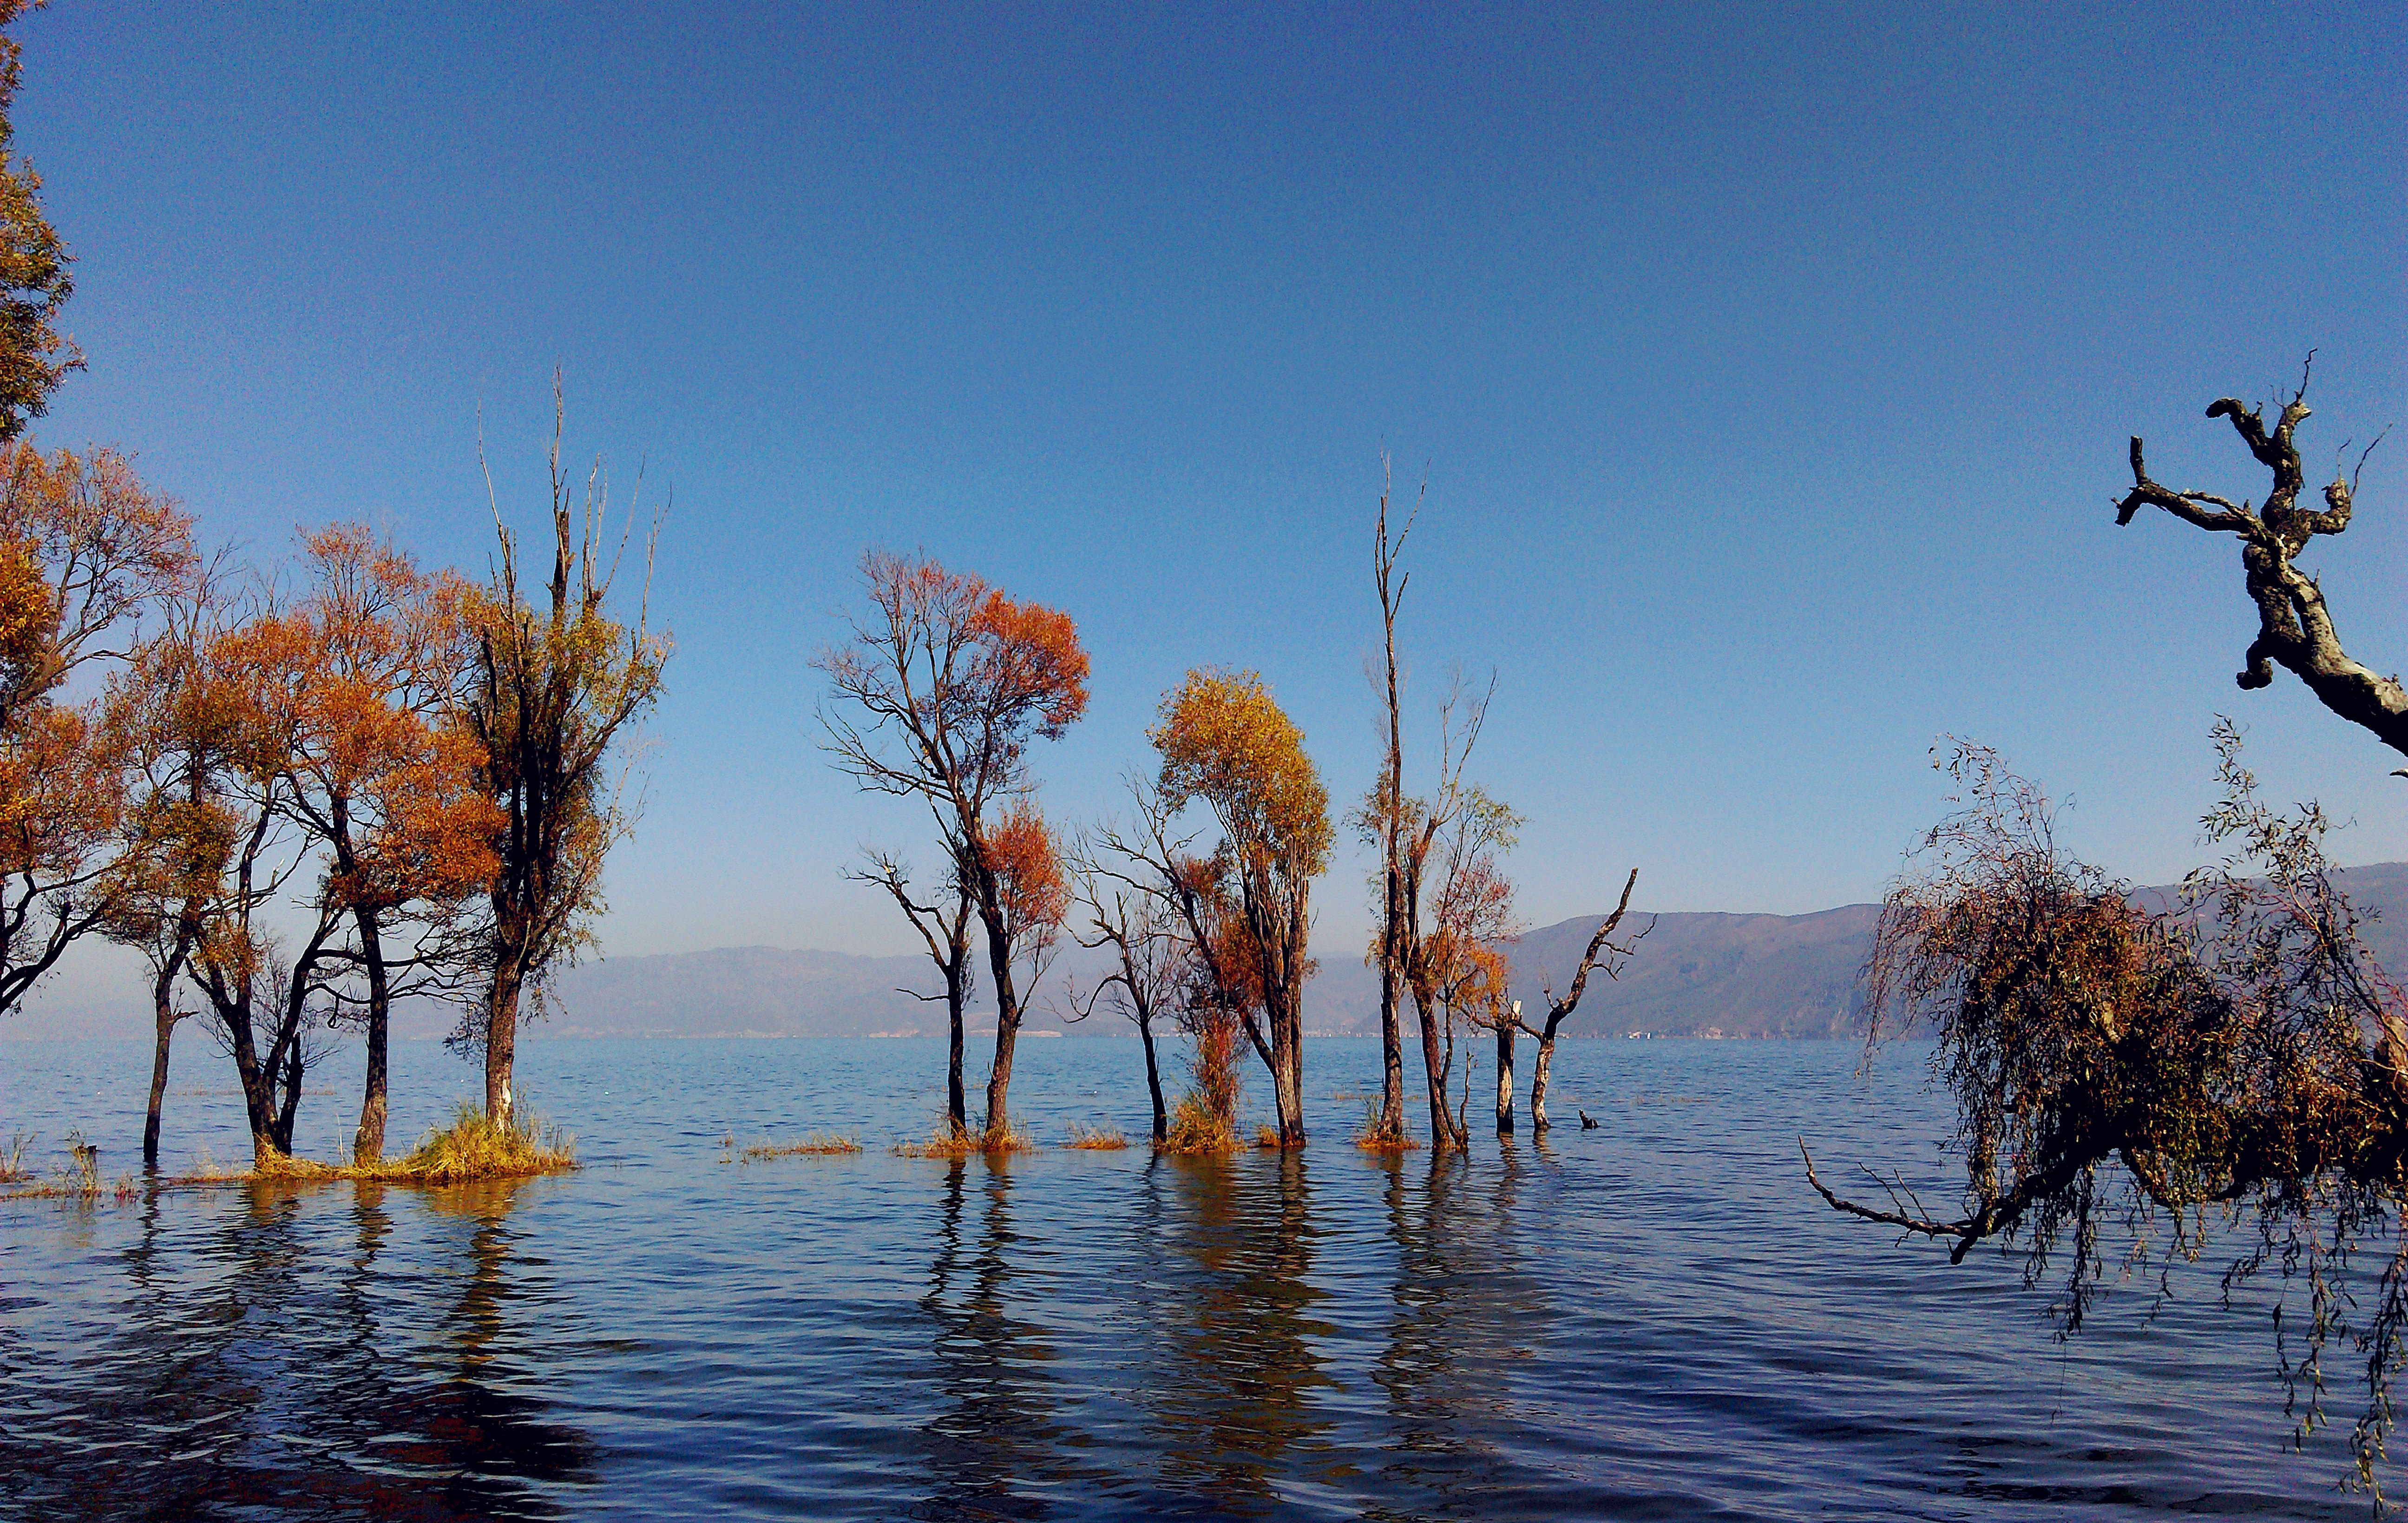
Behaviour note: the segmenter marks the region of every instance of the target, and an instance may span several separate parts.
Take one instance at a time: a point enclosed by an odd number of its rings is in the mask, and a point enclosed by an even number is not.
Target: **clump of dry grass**
[[[1182,1096],[1170,1117],[1164,1141],[1158,1145],[1161,1152],[1195,1155],[1226,1154],[1236,1150],[1238,1142],[1232,1118],[1220,1113],[1194,1091]]]
[[[1399,1153],[1419,1148],[1421,1144],[1401,1123],[1393,1128],[1383,1126],[1381,1118],[1382,1099],[1366,1095],[1364,1126],[1354,1138],[1354,1144],[1365,1151],[1383,1153]]]
[[[1260,1124],[1258,1128],[1254,1145],[1258,1149],[1267,1150],[1278,1150],[1282,1145],[1280,1135],[1269,1124]]]
[[[32,1178],[31,1171],[24,1167],[24,1155],[38,1134],[19,1131],[13,1134],[5,1151],[0,1151],[0,1183],[15,1183]]]
[[[1126,1149],[1130,1144],[1125,1135],[1116,1128],[1108,1126],[1092,1128],[1082,1123],[1073,1123],[1065,1147],[1073,1150],[1107,1151]]]
[[[794,1142],[782,1144],[765,1142],[745,1148],[738,1157],[745,1163],[764,1161],[784,1157],[853,1155],[863,1152],[862,1144],[853,1136],[814,1131]]]
[[[534,1117],[522,1114],[504,1125],[490,1121],[474,1102],[465,1100],[459,1103],[451,1126],[431,1131],[408,1157],[367,1163],[331,1164],[268,1152],[257,1158],[248,1178],[258,1180],[311,1181],[348,1180],[416,1185],[449,1185],[481,1180],[523,1177],[575,1170],[574,1139]]]
[[[470,1180],[524,1176],[575,1170],[574,1138],[530,1115],[514,1115],[509,1124],[493,1123],[473,1102],[461,1101],[452,1126],[430,1133],[412,1153],[397,1163],[355,1167],[350,1176],[402,1182],[453,1183]]]
[[[87,1142],[79,1130],[70,1130],[65,1137],[68,1162],[47,1180],[36,1181],[33,1171],[24,1166],[24,1155],[39,1134],[17,1132],[5,1151],[0,1151],[0,1182],[22,1186],[0,1193],[0,1199],[95,1200],[105,1194],[113,1194],[120,1202],[133,1199],[136,1193],[130,1176],[122,1176],[105,1190],[100,1178],[98,1147]]]
[[[1033,1151],[1036,1145],[1022,1121],[1010,1118],[1004,1124],[981,1131],[961,1130],[943,1123],[926,1142],[896,1143],[893,1151],[899,1156],[928,1158],[964,1158],[977,1155],[1003,1155]]]

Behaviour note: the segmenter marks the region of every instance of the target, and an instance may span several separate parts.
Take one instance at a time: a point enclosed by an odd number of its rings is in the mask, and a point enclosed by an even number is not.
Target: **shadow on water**
[[[385,1186],[352,1185],[347,1218],[330,1214],[336,1196],[321,1187],[254,1183],[225,1192],[206,1223],[179,1231],[157,1189],[146,1195],[132,1241],[113,1256],[124,1280],[82,1304],[95,1325],[57,1327],[35,1365],[71,1372],[49,1396],[11,1387],[7,1403],[12,1499],[40,1516],[394,1518],[552,1517],[563,1511],[532,1486],[583,1478],[593,1446],[578,1432],[542,1420],[543,1402],[508,1388],[514,1377],[495,1357],[509,1293],[509,1193],[423,1192],[430,1215],[468,1219],[465,1263],[449,1274],[440,1254],[423,1282],[384,1274],[378,1263],[395,1225]],[[461,1287],[437,1324],[442,1343],[432,1355],[384,1324],[424,1283]]]

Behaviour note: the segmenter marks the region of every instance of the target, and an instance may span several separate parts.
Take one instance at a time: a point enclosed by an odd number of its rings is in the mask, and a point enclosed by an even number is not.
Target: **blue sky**
[[[27,19],[18,138],[79,263],[68,323],[91,357],[36,433],[45,443],[120,442],[217,538],[274,557],[297,525],[364,517],[435,561],[482,568],[491,533],[475,456],[480,415],[507,511],[534,522],[553,366],[566,374],[570,452],[672,492],[653,611],[677,637],[670,694],[647,737],[648,815],[611,872],[608,950],[630,955],[744,943],[902,951],[903,927],[838,869],[864,840],[914,847],[922,818],[853,793],[814,749],[812,651],[834,636],[865,546],[916,547],[1075,615],[1096,660],[1090,717],[1040,762],[1056,819],[1108,810],[1161,692],[1201,662],[1258,667],[1300,722],[1336,797],[1358,796],[1376,765],[1369,535],[1384,447],[1405,486],[1429,481],[1403,627],[1420,741],[1450,664],[1499,682],[1478,772],[1531,820],[1515,864],[1532,923],[1598,909],[1630,864],[1651,908],[1800,911],[1875,897],[1941,797],[1925,752],[1942,732],[1985,738],[2076,802],[2070,841],[2121,873],[2163,882],[2198,861],[2214,713],[2241,716],[2269,787],[2350,818],[2343,860],[2408,856],[2408,791],[2390,754],[2317,708],[2288,675],[2257,695],[2231,686],[2251,627],[2233,547],[2161,518],[2113,528],[2128,434],[2145,433],[2160,480],[2261,496],[2264,480],[2202,407],[2227,391],[2262,397],[2318,350],[2311,460],[2408,414],[2402,377],[2404,12],[2396,7],[131,7],[67,0]],[[2355,526],[2313,553],[2353,653],[2387,670],[2408,657],[2406,444],[2371,462]],[[1358,854],[1319,890],[1324,947],[1351,948],[1366,921]]]

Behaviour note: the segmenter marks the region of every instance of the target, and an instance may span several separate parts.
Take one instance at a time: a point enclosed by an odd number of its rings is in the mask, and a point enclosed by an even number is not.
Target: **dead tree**
[[[1180,995],[1191,981],[1191,964],[1174,929],[1169,908],[1159,892],[1128,875],[1093,839],[1081,841],[1073,858],[1088,932],[1077,935],[1081,944],[1090,949],[1111,948],[1116,964],[1082,1000],[1073,987],[1071,1021],[1084,1020],[1107,996],[1138,1030],[1143,1049],[1153,1120],[1153,1139],[1158,1147],[1168,1140],[1168,1120],[1156,1052],[1154,1024],[1159,1016],[1176,1012]]]
[[[1541,989],[1549,1010],[1541,1027],[1532,1027],[1520,1019],[1518,1003],[1512,1007],[1514,1026],[1538,1039],[1539,1046],[1533,1070],[1531,1093],[1532,1130],[1545,1131],[1551,1128],[1545,1106],[1554,1052],[1560,1027],[1577,1009],[1592,971],[1601,970],[1613,979],[1636,949],[1636,943],[1654,928],[1654,921],[1625,942],[1611,940],[1627,914],[1639,869],[1633,868],[1627,877],[1616,909],[1601,922],[1589,941],[1567,993],[1559,999],[1544,983]],[[1500,1040],[1500,1068],[1511,1064],[1506,1041]],[[1500,1130],[1510,1129],[1502,1123],[1509,1100],[1500,1100]]]
[[[867,852],[867,868],[850,870],[846,876],[885,888],[919,932],[944,982],[944,993],[931,996],[909,989],[898,990],[928,1003],[941,999],[947,1006],[949,1024],[947,1116],[951,1135],[959,1138],[968,1135],[964,1071],[966,1006],[973,992],[976,972],[969,954],[976,906],[954,850],[955,866],[945,881],[953,901],[949,912],[941,901],[923,904],[912,898],[908,868],[889,853]]]
[[[2348,655],[2342,646],[2318,581],[2293,564],[2315,535],[2339,536],[2349,524],[2358,480],[2372,442],[2346,477],[2339,472],[2323,490],[2322,510],[2300,505],[2306,480],[2294,436],[2312,411],[2304,403],[2309,368],[2304,364],[2300,382],[2269,432],[2258,409],[2229,395],[2208,406],[2207,418],[2227,418],[2255,458],[2272,473],[2271,490],[2259,508],[2211,493],[2172,491],[2149,478],[2141,437],[2130,438],[2129,460],[2135,485],[2116,505],[2118,526],[2128,524],[2143,507],[2155,506],[2207,532],[2230,533],[2241,540],[2246,591],[2258,609],[2259,626],[2235,681],[2243,690],[2270,686],[2277,663],[2296,674],[2332,712],[2363,727],[2396,751],[2408,754],[2408,693],[2396,676],[2384,677]]]

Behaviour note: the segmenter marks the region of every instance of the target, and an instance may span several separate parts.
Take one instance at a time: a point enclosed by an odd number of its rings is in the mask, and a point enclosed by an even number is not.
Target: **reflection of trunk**
[[[1145,1057],[1148,1086],[1153,1109],[1153,1138],[1157,1147],[1167,1140],[1167,1114],[1157,1060],[1154,1039],[1151,1025],[1151,1012],[1147,1011],[1138,1023]]]
[[[1513,1099],[1515,1049],[1515,1033],[1512,1025],[1500,1024],[1495,1028],[1498,1075],[1497,1128],[1500,1136],[1514,1132]]]
[[[1542,1132],[1551,1126],[1546,1112],[1546,1099],[1555,1042],[1555,1032],[1551,1029],[1541,1038],[1533,1071],[1530,1106],[1533,1130]]]
[[[388,1104],[389,987],[386,966],[381,952],[378,912],[364,904],[353,909],[360,953],[367,982],[365,1042],[366,1068],[361,1118],[354,1143],[354,1159],[361,1163],[374,1163],[383,1157]]]

